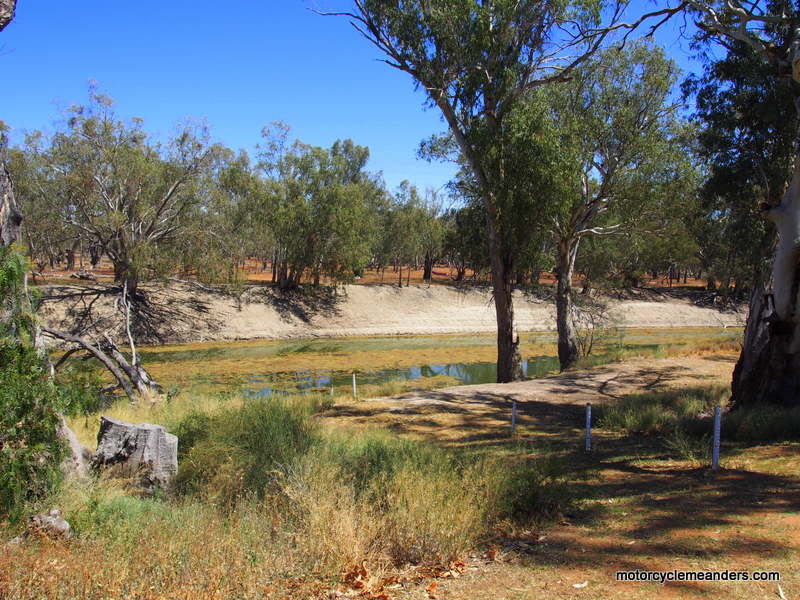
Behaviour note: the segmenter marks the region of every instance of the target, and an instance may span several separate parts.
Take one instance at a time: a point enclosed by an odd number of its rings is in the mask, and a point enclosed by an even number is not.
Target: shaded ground
[[[399,597],[468,599],[631,598],[797,598],[800,593],[800,483],[796,460],[800,444],[790,443],[750,446],[723,443],[723,469],[715,473],[704,465],[681,460],[660,438],[623,435],[597,427],[594,432],[595,450],[590,455],[581,451],[584,403],[608,403],[631,393],[729,382],[734,357],[634,361],[509,385],[464,386],[338,406],[326,415],[333,426],[385,425],[402,434],[438,440],[448,445],[477,446],[504,453],[527,443],[533,455],[559,457],[571,482],[570,491],[581,501],[553,524],[534,527],[498,541],[486,554],[469,557],[465,571],[437,580],[432,595],[422,585],[397,592]],[[693,570],[780,571],[781,583],[749,582],[616,583],[615,571],[632,570]],[[518,400],[519,428],[516,439],[509,437],[510,399]]]
[[[567,434],[579,441],[586,402],[596,404],[619,398],[627,394],[683,386],[694,386],[726,380],[732,370],[733,359],[728,357],[686,358],[651,360],[639,359],[522,382],[453,387],[335,406],[329,417],[363,425],[382,425],[404,434],[411,434],[460,445],[478,442],[485,444],[505,444],[510,431],[512,400],[518,401],[518,433],[543,438],[551,435],[560,440]]]

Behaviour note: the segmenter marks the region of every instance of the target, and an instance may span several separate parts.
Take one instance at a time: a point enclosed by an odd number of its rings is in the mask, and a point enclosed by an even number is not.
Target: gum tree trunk
[[[423,281],[428,281],[429,283],[432,279],[433,258],[429,252],[426,252],[424,262]]]
[[[0,244],[6,247],[19,240],[20,228],[23,216],[15,197],[13,185],[10,173],[7,167],[6,157],[7,153],[7,137],[0,131]],[[0,20],[2,17],[2,12],[0,12]],[[0,0],[0,7],[3,1]]]
[[[9,246],[19,240],[20,227],[23,217],[14,195],[13,183],[6,162],[7,140],[4,134],[0,133],[0,246]],[[65,473],[84,476],[86,472],[86,450],[77,442],[77,438],[67,425],[62,415],[58,415],[60,419],[56,433],[57,437],[64,443],[68,452],[62,465]],[[52,369],[42,338],[40,325],[33,323],[33,336],[34,346],[42,358],[44,364]],[[6,17],[9,4],[0,0],[0,31],[9,21],[3,21]],[[7,20],[13,17],[14,1],[10,5],[10,15]],[[27,294],[27,278],[24,292]]]
[[[498,356],[497,363],[497,383],[503,383],[522,380],[522,371],[519,336],[516,327],[513,300],[513,287],[514,265],[513,254],[509,252],[504,252],[497,229],[493,223],[493,219],[491,215],[487,217],[489,236],[489,248],[491,264],[491,277],[493,288],[493,297],[496,311]]]
[[[770,290],[765,291],[762,285],[754,286],[741,354],[734,371],[732,386],[732,400],[738,405],[766,403],[793,406],[800,406],[800,316],[798,292],[800,285],[800,267],[797,262],[800,257],[800,162],[796,158],[793,178],[779,206],[762,206],[765,216],[775,223],[778,234],[778,241],[775,252]]]
[[[558,343],[558,354],[561,371],[565,370],[574,365],[580,357],[580,353],[577,338],[577,332],[575,328],[573,316],[573,296],[572,281],[579,240],[561,239],[558,243],[556,274],[557,279],[556,300]]]

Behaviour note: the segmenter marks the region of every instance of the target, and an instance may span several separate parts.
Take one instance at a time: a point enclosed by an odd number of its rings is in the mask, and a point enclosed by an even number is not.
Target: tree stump
[[[177,458],[178,438],[166,432],[163,426],[150,424],[133,424],[102,416],[98,437],[98,447],[93,459],[94,468],[107,468],[115,476],[129,478],[146,494],[152,494],[158,489],[168,489],[177,472]]]

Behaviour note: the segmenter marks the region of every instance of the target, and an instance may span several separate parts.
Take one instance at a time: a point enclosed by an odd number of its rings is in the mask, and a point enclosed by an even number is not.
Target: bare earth
[[[562,435],[566,425],[573,422],[576,433],[582,426],[582,415],[587,402],[596,405],[632,394],[676,388],[683,388],[730,382],[735,356],[717,356],[708,358],[686,357],[663,359],[637,359],[525,381],[503,384],[488,384],[460,386],[411,393],[336,406],[330,417],[360,425],[388,427],[397,432],[454,444],[488,443],[508,435],[512,400],[518,403],[518,429],[539,436]]]
[[[149,302],[138,337],[141,341],[166,343],[265,338],[276,339],[302,337],[411,335],[462,333],[492,333],[497,329],[490,291],[476,288],[460,289],[439,285],[402,288],[388,285],[353,285],[340,288],[337,294],[325,289],[314,294],[304,293],[281,294],[269,288],[250,286],[239,296],[215,291],[189,283],[143,286]],[[113,289],[102,285],[42,286],[44,298],[42,313],[50,326],[70,330],[88,328],[91,333],[118,331],[121,313]],[[661,301],[611,301],[611,316],[619,326],[634,328],[663,327],[743,327],[746,316],[745,309],[726,312],[694,305],[689,300],[665,299]],[[555,325],[554,306],[552,302],[531,297],[518,292],[515,297],[515,311],[520,331],[541,331],[553,329]]]

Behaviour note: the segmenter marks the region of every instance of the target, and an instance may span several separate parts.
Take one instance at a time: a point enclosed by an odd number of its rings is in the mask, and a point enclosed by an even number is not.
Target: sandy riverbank
[[[167,343],[264,338],[275,339],[307,337],[410,335],[464,333],[491,333],[495,331],[495,315],[490,292],[484,289],[461,289],[445,286],[413,286],[401,289],[390,285],[351,285],[337,290],[284,294],[265,287],[249,287],[239,296],[200,287],[190,283],[143,286],[148,302],[138,321],[138,337],[141,341]],[[48,325],[62,329],[88,331],[90,336],[106,330],[122,334],[119,325],[123,317],[113,288],[102,286],[59,285],[42,287],[44,298],[41,313]],[[736,327],[745,325],[746,311],[722,311],[695,305],[689,299],[664,298],[660,299],[610,301],[610,314],[618,326],[634,328],[704,327]],[[554,303],[517,292],[514,298],[519,331],[553,330],[555,326]]]

